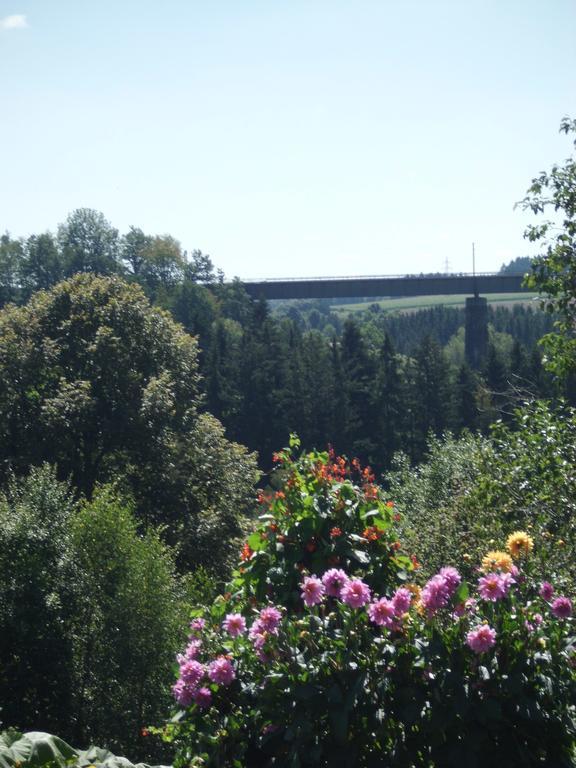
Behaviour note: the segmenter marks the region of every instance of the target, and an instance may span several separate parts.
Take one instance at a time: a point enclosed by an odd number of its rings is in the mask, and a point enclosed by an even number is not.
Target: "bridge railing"
[[[497,272],[481,272],[471,273],[460,272],[456,273],[419,273],[399,274],[377,275],[353,275],[331,276],[289,277],[255,278],[242,278],[240,282],[249,283],[303,282],[322,281],[361,280],[369,280],[396,279],[400,280],[411,279],[464,278],[502,276],[524,276],[526,272],[505,273]]]

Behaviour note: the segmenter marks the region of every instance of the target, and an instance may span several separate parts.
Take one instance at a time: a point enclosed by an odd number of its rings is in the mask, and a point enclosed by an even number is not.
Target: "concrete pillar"
[[[487,300],[485,297],[475,296],[466,298],[465,313],[465,355],[467,363],[475,369],[479,369],[487,353],[488,347],[488,315]]]

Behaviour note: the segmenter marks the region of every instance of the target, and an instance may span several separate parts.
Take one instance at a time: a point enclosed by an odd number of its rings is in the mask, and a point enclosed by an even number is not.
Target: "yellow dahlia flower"
[[[489,551],[482,560],[482,570],[486,572],[497,570],[508,572],[511,570],[513,563],[511,556],[507,553],[503,551]]]
[[[409,583],[404,586],[413,594],[413,599],[416,603],[420,599],[421,595],[421,590],[420,586],[414,583]]]
[[[532,537],[525,532],[521,531],[516,531],[509,536],[506,543],[506,546],[512,557],[516,558],[523,555],[527,555],[532,551],[534,544]]]

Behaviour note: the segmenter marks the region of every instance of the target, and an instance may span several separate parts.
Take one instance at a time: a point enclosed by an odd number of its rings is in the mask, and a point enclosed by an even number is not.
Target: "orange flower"
[[[364,493],[367,499],[376,499],[378,495],[378,490],[376,486],[371,484],[366,484],[363,488]]]
[[[379,529],[375,526],[371,526],[366,528],[363,532],[363,537],[369,541],[377,541],[380,537],[382,535]]]
[[[253,553],[253,551],[247,542],[246,542],[243,547],[241,553],[240,559],[244,562],[250,559]]]
[[[373,483],[375,479],[375,476],[369,466],[366,466],[362,473],[364,480],[368,483]]]
[[[406,583],[406,588],[412,593],[414,600],[418,601],[420,598],[421,594],[421,590],[420,586],[414,583],[408,583],[407,585]]]

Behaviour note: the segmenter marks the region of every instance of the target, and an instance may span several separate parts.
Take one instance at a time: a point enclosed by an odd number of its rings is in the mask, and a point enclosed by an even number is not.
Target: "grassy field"
[[[340,304],[331,306],[331,311],[342,314],[348,314],[366,310],[371,304],[377,304],[386,312],[411,312],[440,305],[451,306],[464,306],[467,295],[439,295],[437,296],[427,296],[392,298],[370,301],[354,304]],[[534,303],[535,294],[523,293],[504,293],[502,294],[490,294],[486,296],[489,304],[495,304],[511,305],[519,303],[527,304]]]

